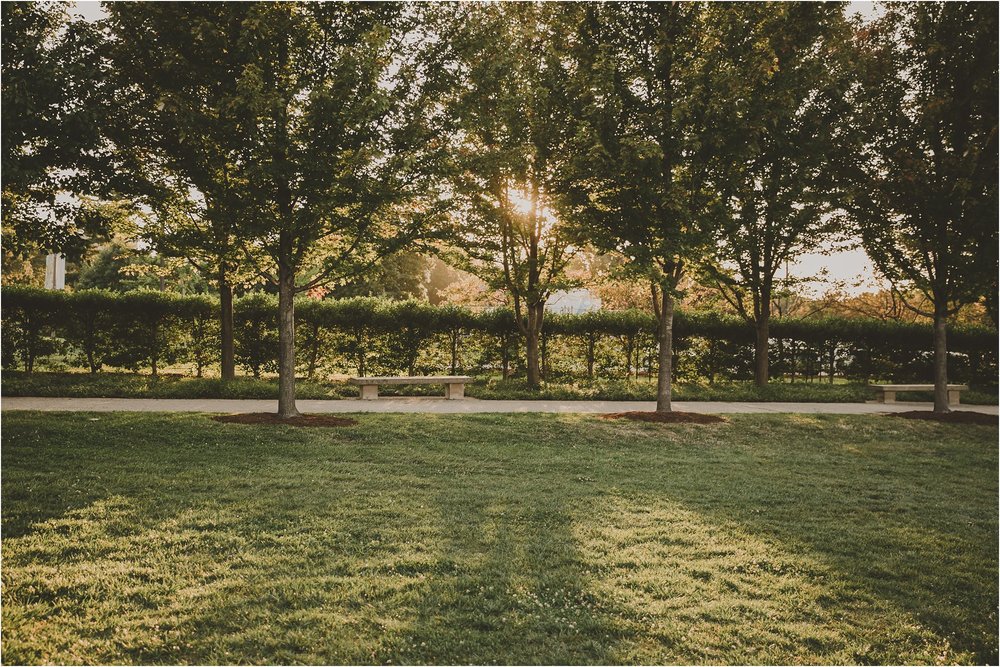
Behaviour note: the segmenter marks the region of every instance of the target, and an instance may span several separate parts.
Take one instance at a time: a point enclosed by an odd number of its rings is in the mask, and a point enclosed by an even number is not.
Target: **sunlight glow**
[[[522,190],[512,189],[508,191],[508,200],[517,213],[523,215],[528,215],[531,213],[532,205],[530,194]]]
[[[516,213],[523,216],[529,216],[532,211],[532,206],[531,195],[527,190],[515,189],[508,189],[508,200]],[[540,201],[537,210],[538,220],[540,221],[542,232],[546,234],[552,230],[556,221],[556,215]]]

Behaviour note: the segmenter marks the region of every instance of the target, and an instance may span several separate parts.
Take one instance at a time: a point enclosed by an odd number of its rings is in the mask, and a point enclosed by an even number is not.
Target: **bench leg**
[[[464,399],[464,383],[452,383],[445,385],[445,399]]]
[[[883,391],[881,397],[880,402],[885,403],[892,403],[896,402],[896,392],[892,391]]]
[[[960,391],[949,390],[948,393],[948,405],[960,405]]]
[[[371,384],[373,385],[360,385],[360,398],[366,400],[372,400],[378,398],[378,390],[377,385]]]

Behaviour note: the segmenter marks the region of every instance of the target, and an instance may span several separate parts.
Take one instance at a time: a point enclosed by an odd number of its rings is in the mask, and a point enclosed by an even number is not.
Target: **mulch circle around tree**
[[[322,414],[304,414],[292,419],[282,419],[275,413],[247,413],[243,414],[222,415],[212,417],[213,420],[226,423],[261,425],[280,425],[306,427],[339,427],[352,426],[358,423],[355,419]]]
[[[954,411],[947,413],[937,413],[930,411],[906,411],[904,412],[886,413],[890,416],[912,419],[936,421],[948,423],[972,424],[987,425],[998,425],[998,416],[968,411]]]
[[[626,419],[638,421],[665,423],[688,423],[701,424],[724,423],[728,421],[720,416],[698,413],[676,411],[670,412],[628,411],[630,412],[611,413],[599,415],[603,419]]]

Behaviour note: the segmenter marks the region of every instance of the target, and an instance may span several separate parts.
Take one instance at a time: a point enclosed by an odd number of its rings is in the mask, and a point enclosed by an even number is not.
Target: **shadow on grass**
[[[546,488],[506,476],[500,484],[482,485],[482,479],[458,482],[438,491],[434,498],[440,528],[438,572],[423,583],[414,616],[405,630],[388,640],[376,660],[402,664],[442,663],[447,664],[485,663],[514,664],[614,664],[620,661],[614,646],[632,630],[620,618],[629,611],[594,595],[586,566],[573,539],[570,507],[582,500],[558,482]]]
[[[619,424],[575,416],[363,416],[361,428],[322,430],[229,426],[193,415],[79,415],[9,416],[4,441],[4,647],[11,662],[356,663],[908,662],[996,660],[996,428],[982,427],[963,437],[952,426],[824,416],[741,416],[732,423],[709,426]]]
[[[922,440],[904,437],[911,427],[888,423],[861,427],[834,416],[788,415],[781,423],[748,415],[714,447],[725,447],[725,457],[708,447],[694,457],[660,452],[660,466],[630,466],[623,488],[646,498],[649,504],[672,500],[716,525],[734,524],[750,534],[775,543],[786,553],[805,555],[828,568],[837,580],[826,602],[844,607],[898,608],[933,632],[943,643],[943,661],[956,652],[969,652],[977,663],[996,664],[998,657],[996,598],[999,586],[997,566],[997,453],[995,428],[943,425],[920,429]],[[887,631],[850,658],[856,662],[897,662],[901,637]],[[669,491],[655,476],[657,469],[670,478]],[[959,437],[958,429],[966,429],[966,437]],[[801,447],[812,439],[813,447]]]

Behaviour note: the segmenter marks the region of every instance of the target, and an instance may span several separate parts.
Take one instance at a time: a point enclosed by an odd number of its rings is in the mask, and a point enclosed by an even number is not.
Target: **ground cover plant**
[[[272,377],[252,378],[242,376],[225,383],[218,378],[196,378],[181,374],[162,374],[158,377],[142,374],[110,373],[27,373],[7,370],[2,377],[3,396],[156,398],[222,398],[277,399],[277,381]],[[773,382],[762,388],[746,381],[709,384],[701,382],[683,382],[673,385],[673,396],[677,401],[862,402],[874,398],[874,392],[862,383]],[[539,390],[531,389],[523,380],[482,377],[467,386],[467,397],[487,400],[578,400],[655,401],[655,384],[648,380],[568,380],[545,382]],[[326,381],[299,379],[297,393],[301,399],[357,398],[358,390],[341,379]],[[379,391],[381,396],[443,396],[443,387],[427,385],[382,386]],[[997,392],[972,389],[962,393],[961,403],[976,405],[997,405]],[[899,401],[928,401],[932,399],[931,392],[898,393]]]
[[[997,661],[997,428],[870,416],[730,415],[727,423],[706,425],[641,423],[576,415],[355,415],[358,426],[318,429],[217,423],[208,414],[5,413],[2,468],[3,658],[9,663],[201,663],[992,663]]]

